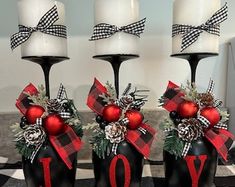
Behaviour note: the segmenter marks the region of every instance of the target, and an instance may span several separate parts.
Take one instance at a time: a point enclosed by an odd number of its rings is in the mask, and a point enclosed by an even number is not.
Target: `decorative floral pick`
[[[80,150],[82,145],[81,138],[83,134],[82,128],[79,115],[77,110],[74,105],[73,101],[67,98],[66,92],[64,87],[61,83],[56,99],[50,99],[47,97],[43,86],[41,86],[37,89],[33,84],[29,84],[22,92],[17,100],[16,105],[17,107],[23,115],[23,116],[19,125],[13,125],[14,132],[18,132],[15,136],[16,147],[19,151],[25,158],[30,159],[32,163],[36,155],[40,150],[43,147],[48,144],[48,140],[50,142],[58,154],[70,170],[72,168],[72,164],[75,157],[75,153]]]
[[[117,150],[119,143],[125,140],[134,146],[143,156],[148,157],[150,153],[150,148],[156,132],[155,130],[144,122],[144,117],[140,109],[144,105],[146,101],[147,95],[143,94],[147,91],[135,89],[131,92],[131,84],[128,84],[127,88],[124,91],[120,98],[116,98],[116,93],[113,87],[108,83],[105,88],[96,78],[90,91],[87,101],[87,105],[97,114],[96,121],[99,125],[99,127],[95,128],[93,136],[91,140],[92,148],[100,158],[104,158],[112,152],[117,155]]]
[[[166,134],[164,149],[177,157],[185,157],[187,154],[192,142],[204,137],[213,145],[224,160],[227,160],[227,154],[229,149],[233,142],[234,137],[227,129],[227,121],[229,116],[227,112],[222,110],[221,109],[222,102],[214,97],[213,93],[214,83],[211,79],[207,91],[204,93],[198,93],[195,85],[188,82],[186,87],[182,86],[180,87],[171,82],[169,82],[167,89],[159,101],[162,107],[163,107],[169,111],[169,117],[165,119],[162,123],[163,128]]]

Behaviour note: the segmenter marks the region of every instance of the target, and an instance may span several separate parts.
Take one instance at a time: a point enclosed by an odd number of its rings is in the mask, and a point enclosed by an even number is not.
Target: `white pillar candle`
[[[134,22],[139,21],[139,4],[138,0],[95,0],[95,25],[101,23],[105,23],[118,26],[118,27],[125,26]],[[139,37],[129,34],[122,32],[118,32],[108,38],[95,41],[95,51],[96,55],[117,54],[138,54],[138,43]]]
[[[204,23],[215,13],[221,8],[220,0],[176,0],[174,1],[173,10],[173,24],[181,24],[186,25],[199,26]],[[198,38],[196,42],[191,45],[181,52],[182,36],[183,35],[177,35],[172,38],[172,54],[189,53],[218,53],[219,47],[219,36],[208,33],[205,31],[203,31]]]
[[[29,39],[21,45],[21,55],[24,56],[67,56],[67,42],[66,38],[59,37],[47,34],[40,32],[33,32]],[[35,27],[38,23],[41,18],[55,5],[57,6],[58,16],[59,14],[59,19],[53,24],[64,25],[65,23],[65,12],[63,3],[52,0],[18,0],[18,12],[19,24],[30,27]]]

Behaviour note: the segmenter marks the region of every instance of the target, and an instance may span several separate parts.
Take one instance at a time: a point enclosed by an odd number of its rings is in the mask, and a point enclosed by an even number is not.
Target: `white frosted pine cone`
[[[117,144],[123,141],[125,138],[126,131],[127,131],[125,126],[121,125],[117,122],[115,123],[110,123],[109,125],[105,126],[105,131],[106,139],[110,140],[111,143],[117,143]]]

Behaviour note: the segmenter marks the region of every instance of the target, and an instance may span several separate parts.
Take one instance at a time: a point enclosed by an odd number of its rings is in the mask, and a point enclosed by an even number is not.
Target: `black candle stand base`
[[[112,54],[108,55],[99,55],[93,56],[93,58],[103,60],[110,62],[110,63],[112,66],[114,73],[114,83],[116,91],[117,97],[118,99],[119,93],[119,70],[122,63],[122,62],[132,59],[140,57],[138,56],[140,55],[126,54]]]
[[[204,58],[210,57],[218,55],[218,53],[187,53],[183,54],[184,53],[180,54],[175,54],[171,55],[171,57],[175,57],[180,58],[187,60],[190,66],[191,70],[191,82],[194,83],[195,83],[196,77],[196,72],[197,66],[200,60]]]
[[[50,98],[50,94],[49,79],[49,75],[51,67],[55,64],[69,59],[68,57],[52,56],[23,56],[22,59],[37,63],[38,64],[40,65],[43,71],[45,80],[46,95]]]

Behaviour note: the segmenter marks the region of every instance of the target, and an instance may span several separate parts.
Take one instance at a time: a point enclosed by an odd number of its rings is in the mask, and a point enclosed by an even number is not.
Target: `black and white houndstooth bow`
[[[220,34],[220,23],[226,20],[228,15],[228,11],[227,2],[223,7],[216,12],[206,23],[199,26],[195,26],[178,24],[174,24],[172,28],[172,37],[173,37],[180,34],[184,35],[182,37],[181,52],[194,43],[198,38],[203,31],[205,31],[211,34],[219,36]]]
[[[140,34],[143,33],[145,25],[146,19],[147,18],[145,18],[141,20],[131,24],[125,26],[119,27],[117,27],[117,26],[104,23],[101,23],[95,26],[94,27],[93,35],[92,36],[90,40],[91,41],[108,38],[110,37],[117,32],[123,32],[134,35],[140,37]]]
[[[19,25],[19,32],[12,35],[11,38],[11,48],[12,50],[23,43],[28,40],[33,32],[37,32],[38,31],[48,34],[60,37],[67,38],[66,30],[66,26],[62,25],[53,25],[59,18],[56,5],[55,5],[40,19],[38,25],[35,27],[28,27],[23,25]]]

